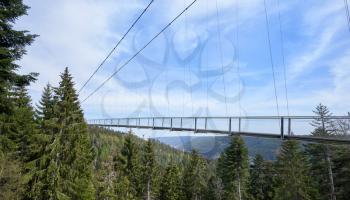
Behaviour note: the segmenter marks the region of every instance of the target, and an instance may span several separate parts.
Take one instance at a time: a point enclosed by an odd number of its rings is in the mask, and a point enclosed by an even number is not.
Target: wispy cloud
[[[216,1],[206,0],[198,0],[188,13],[180,18],[150,46],[97,93],[83,105],[87,118],[107,115],[115,117],[138,114],[145,115],[159,114],[164,115],[189,115],[206,109],[207,104],[213,115],[224,115],[226,107],[223,99],[225,86],[227,98],[238,96],[239,88],[243,88],[242,99],[228,102],[228,114],[235,115],[242,111],[254,115],[262,114],[269,115],[276,114],[274,98],[274,94],[265,23],[263,1],[259,0],[242,1],[218,0],[218,11],[216,7]],[[349,80],[349,42],[344,12],[341,0],[311,1],[301,5],[295,2],[279,2],[266,0],[270,26],[273,58],[276,69],[277,87],[281,113],[285,113],[284,85],[278,14],[281,14],[284,40],[291,114],[309,114],[315,104],[322,102],[329,104],[336,114],[342,114],[346,103]],[[24,66],[23,72],[40,71],[39,80],[31,86],[30,91],[36,102],[43,87],[48,81],[56,85],[59,79],[58,75],[66,65],[70,67],[78,87],[84,82],[148,2],[143,0],[120,1],[108,0],[104,1],[66,0],[52,2],[41,0],[25,0],[30,7],[29,16],[22,18],[16,26],[40,35],[35,42],[28,50],[28,54],[19,63]],[[149,10],[111,58],[80,95],[82,99],[91,92],[119,66],[145,44],[191,1],[168,1],[155,1]],[[222,76],[221,51],[224,66],[229,66],[230,70],[225,73],[225,85]],[[218,36],[218,24],[221,32],[221,45]],[[215,92],[207,95],[207,86]],[[175,82],[179,84],[175,87],[168,86]],[[237,107],[240,102],[243,108]],[[240,70],[240,77],[238,73],[238,65]]]

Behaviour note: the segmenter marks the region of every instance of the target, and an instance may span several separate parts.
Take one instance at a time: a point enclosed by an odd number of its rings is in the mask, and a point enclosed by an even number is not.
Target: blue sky
[[[128,116],[177,116],[208,115],[222,116],[227,115],[277,115],[263,0],[198,0],[191,9],[150,45],[147,49],[93,96],[82,105],[87,118],[123,117]],[[334,114],[343,115],[350,110],[350,34],[347,24],[343,0],[318,0],[296,1],[266,0],[271,43],[273,64],[275,68],[276,83],[280,114],[287,115],[280,27],[281,21],[290,111],[290,115],[310,115],[313,108],[321,102],[329,106]],[[15,27],[29,30],[33,33],[40,35],[32,46],[28,48],[28,53],[19,63],[23,66],[22,73],[34,71],[40,73],[39,80],[30,87],[30,94],[36,103],[46,82],[57,86],[60,74],[67,65],[73,74],[77,89],[81,86],[116,43],[137,16],[150,1],[138,0],[103,0],[64,0],[56,1],[34,0],[23,0],[30,8],[28,15],[19,20]],[[152,6],[94,78],[79,95],[83,99],[180,12],[190,1],[155,0]]]

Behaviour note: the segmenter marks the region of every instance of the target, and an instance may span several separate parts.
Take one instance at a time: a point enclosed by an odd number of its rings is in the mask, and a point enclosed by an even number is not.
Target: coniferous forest
[[[211,160],[203,158],[197,151],[185,152],[177,150],[156,140],[144,140],[135,136],[131,132],[124,133],[97,127],[89,127],[85,120],[74,85],[74,81],[67,67],[61,74],[59,84],[55,86],[48,84],[43,90],[40,102],[32,102],[27,90],[39,75],[35,73],[20,75],[17,71],[22,67],[15,63],[26,53],[26,47],[32,43],[37,36],[25,30],[15,30],[13,27],[16,20],[27,13],[28,7],[23,4],[21,0],[0,0],[0,44],[0,173],[0,200],[30,199],[37,200],[87,200],[91,199],[106,200],[158,199],[163,200],[310,200],[348,200],[350,196],[350,147],[346,145],[303,143],[289,140],[283,142],[275,160],[265,160],[259,153],[254,157],[248,157],[248,148],[240,135],[231,137],[230,146],[223,151],[218,159]],[[314,120],[312,124],[315,128],[311,135],[317,136],[334,135],[349,135],[349,121],[342,121]],[[315,114],[321,116],[331,116],[330,110],[320,103],[315,110]]]

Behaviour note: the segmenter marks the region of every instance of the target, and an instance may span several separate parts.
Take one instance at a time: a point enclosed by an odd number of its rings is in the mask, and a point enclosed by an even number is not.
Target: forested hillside
[[[26,14],[28,8],[19,0],[0,0],[0,65],[0,200],[93,200],[138,200],[142,199],[177,200],[302,200],[327,199],[348,200],[350,195],[350,146],[344,145],[309,143],[303,145],[296,141],[282,141],[275,161],[266,161],[258,152],[250,162],[247,145],[241,136],[229,137],[230,141],[217,160],[206,160],[196,151],[182,152],[153,140],[144,141],[131,133],[122,133],[96,127],[89,127],[86,122],[72,76],[67,68],[61,73],[58,85],[53,86],[49,84],[45,87],[40,101],[33,103],[27,91],[31,83],[36,80],[37,73],[22,75],[18,73],[20,66],[16,63],[25,53],[25,47],[33,42],[36,36],[26,31],[13,30],[13,25],[17,18]],[[321,117],[311,123],[314,127],[313,136],[326,136],[349,135],[350,125],[348,121],[332,121],[326,117],[331,115],[327,107],[320,103],[314,112]]]
[[[217,159],[224,150],[230,145],[231,137],[229,136],[181,136],[177,137],[161,137],[155,138],[163,143],[167,144],[175,148],[183,150],[190,152],[194,149],[196,150],[207,159]],[[264,138],[250,137],[242,137],[248,148],[248,153],[250,157],[254,157],[258,154],[262,155],[264,159],[269,160],[275,160],[281,145],[281,140],[279,139]]]

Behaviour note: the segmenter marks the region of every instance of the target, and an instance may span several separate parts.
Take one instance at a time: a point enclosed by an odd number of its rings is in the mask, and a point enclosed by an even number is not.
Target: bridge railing
[[[150,117],[130,118],[98,119],[88,120],[88,124],[92,125],[117,127],[132,128],[148,128],[160,130],[181,131],[192,131],[198,133],[236,134],[242,134],[256,136],[287,138],[295,138],[310,137],[312,132],[316,128],[312,126],[311,122],[316,121],[326,121],[335,126],[333,131],[337,132],[336,128],[340,122],[348,123],[349,129],[336,134],[338,138],[340,134],[350,140],[350,116],[339,116],[325,117],[323,118],[315,116],[252,116],[238,117],[235,116],[231,117]],[[327,129],[331,129],[332,127],[327,126]]]

